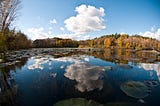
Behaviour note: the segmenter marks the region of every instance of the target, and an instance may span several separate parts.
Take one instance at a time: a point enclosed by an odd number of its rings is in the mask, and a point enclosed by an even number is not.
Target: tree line
[[[127,34],[119,34],[115,33],[117,34],[106,35],[102,36],[98,38],[97,38],[86,40],[77,41],[69,39],[56,38],[40,39],[33,41],[33,46],[39,48],[48,48],[46,47],[55,48],[71,47],[86,48],[119,48],[131,49],[140,50],[152,50],[150,49],[160,50],[160,42],[158,40],[146,37],[145,37],[138,35],[134,35],[130,36]]]
[[[130,36],[127,34],[119,34],[115,33],[117,34],[105,35],[101,37],[97,38],[96,38],[89,40],[83,41],[79,41],[79,47],[85,47],[102,48],[121,48],[132,49],[139,50],[146,49],[144,50],[153,49],[160,50],[160,42],[158,40],[146,37],[145,37],[138,35],[134,35]]]
[[[69,39],[64,39],[55,37],[55,38],[42,39],[38,39],[34,41],[33,42],[33,47],[40,48],[61,48],[65,47],[76,48],[78,47],[78,41],[73,40]]]

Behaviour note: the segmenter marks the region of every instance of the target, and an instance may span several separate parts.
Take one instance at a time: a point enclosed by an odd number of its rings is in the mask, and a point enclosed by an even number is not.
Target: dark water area
[[[133,106],[137,105],[148,106],[159,106],[160,104],[159,97],[160,99],[160,61],[159,54],[155,52],[143,51],[124,50],[118,49],[114,50],[108,49],[104,51],[76,51],[62,51],[57,53],[53,50],[45,50],[36,54],[35,51],[32,51],[35,55],[24,56],[16,60],[1,62],[0,69],[0,106],[99,106],[108,106],[112,105],[117,106]],[[18,55],[13,53],[11,54]]]

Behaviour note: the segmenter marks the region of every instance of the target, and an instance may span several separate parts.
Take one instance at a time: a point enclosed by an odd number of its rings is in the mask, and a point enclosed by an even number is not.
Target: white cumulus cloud
[[[145,33],[139,33],[139,35],[146,37],[154,38],[155,39],[160,40],[160,28],[155,32],[152,31],[154,30],[143,32]]]
[[[101,6],[99,9],[93,6],[87,5],[89,6],[83,5],[79,5],[81,6],[76,7],[75,12],[76,10],[77,14],[76,16],[73,16],[65,20],[64,23],[67,25],[65,25],[68,30],[76,34],[85,34],[89,32],[96,31],[98,31],[106,28],[105,24],[104,26],[104,22],[103,18],[105,14],[104,11],[104,10]]]

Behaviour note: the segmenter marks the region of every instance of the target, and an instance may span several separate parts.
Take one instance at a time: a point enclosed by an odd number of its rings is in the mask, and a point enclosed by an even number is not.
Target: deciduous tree
[[[14,22],[17,17],[19,8],[20,8],[20,0],[0,0],[0,31],[4,31],[9,28],[12,23]]]

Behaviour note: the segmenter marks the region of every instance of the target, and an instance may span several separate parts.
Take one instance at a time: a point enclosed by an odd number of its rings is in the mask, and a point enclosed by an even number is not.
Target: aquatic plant
[[[120,89],[127,95],[134,98],[138,98],[138,99],[147,97],[149,95],[148,91],[149,93],[149,90],[147,86],[142,82],[136,81],[128,81],[126,82],[122,84],[121,83]]]

